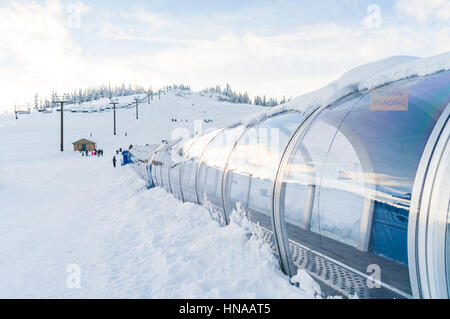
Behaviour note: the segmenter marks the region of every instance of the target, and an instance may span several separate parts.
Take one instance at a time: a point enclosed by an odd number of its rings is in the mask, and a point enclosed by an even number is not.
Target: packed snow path
[[[253,237],[249,239],[246,229],[235,224],[222,229],[214,222],[204,208],[189,203],[183,204],[161,189],[146,190],[129,167],[121,167],[114,170],[107,159],[61,156],[49,165],[41,166],[37,162],[35,168],[20,176],[20,183],[35,188],[32,198],[25,196],[14,205],[6,198],[9,208],[3,212],[0,233],[0,297],[58,297],[191,298],[253,298],[312,297],[291,285],[278,268],[277,262],[266,245]],[[81,270],[81,289],[69,289],[66,284],[68,276],[67,267],[72,264],[79,265]],[[65,169],[57,169],[58,164]]]
[[[111,158],[117,145],[126,145],[134,138],[152,137],[144,124],[127,137],[110,138],[110,114],[67,114],[66,152],[59,152],[58,119],[57,114],[32,114],[17,121],[9,117],[0,116],[0,195],[2,208],[0,212],[0,298],[313,298],[316,284],[306,277],[300,284],[303,290],[293,286],[281,271],[268,246],[255,236],[250,236],[247,228],[234,223],[226,227],[220,227],[213,221],[205,208],[188,203],[182,203],[161,189],[147,190],[129,166],[113,168]],[[82,135],[87,136],[90,129],[94,130],[105,151],[105,157],[83,157],[69,148],[71,142]],[[72,273],[67,272],[70,264],[80,268],[80,288],[68,289],[67,280]],[[126,127],[125,113],[121,113],[121,126]],[[155,139],[163,137],[167,134],[159,130]],[[163,123],[155,123],[154,127],[168,127]],[[132,121],[132,109],[128,117]],[[138,130],[143,133],[137,137]]]

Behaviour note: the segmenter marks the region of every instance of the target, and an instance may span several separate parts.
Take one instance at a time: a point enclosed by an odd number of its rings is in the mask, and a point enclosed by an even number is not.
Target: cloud
[[[125,79],[131,80],[132,76],[118,64],[107,57],[100,59],[93,59],[84,57],[82,50],[72,39],[65,9],[57,0],[49,0],[42,4],[35,1],[26,3],[14,1],[8,6],[0,7],[0,86],[3,94],[0,104],[0,109],[11,109],[14,104],[22,104],[26,101],[32,101],[36,92],[43,96],[49,96],[54,89],[61,93],[72,89],[105,82],[109,77],[113,82],[116,74],[123,74]]]
[[[168,25],[172,25],[174,23],[168,19],[164,18],[160,15],[159,14],[142,11],[135,11],[137,12],[130,13],[124,12],[123,15],[126,18],[137,19],[143,22],[148,26],[152,27],[153,28],[161,28]]]
[[[76,43],[67,22],[68,9],[56,0],[48,0],[44,4],[36,2],[14,2],[10,5],[0,7],[0,87],[5,88],[0,107],[10,107],[25,100],[31,101],[36,93],[48,96],[53,89],[61,93],[77,88],[106,83],[116,84],[136,82],[156,88],[167,84],[184,82],[197,89],[218,84],[231,83],[234,89],[242,91],[247,90],[251,96],[262,94],[279,97],[283,95],[294,97],[326,85],[349,69],[358,65],[394,55],[408,55],[427,56],[450,50],[450,26],[444,25],[439,27],[389,24],[387,18],[380,28],[366,29],[361,24],[345,25],[330,22],[299,26],[281,30],[273,29],[267,32],[258,29],[234,31],[229,25],[239,25],[239,19],[230,17],[221,19],[216,16],[192,23],[154,13],[130,11],[110,12],[101,16],[92,34],[94,41],[113,43],[112,49],[101,53],[95,52],[89,55],[84,50],[89,43],[83,42],[84,48]],[[116,46],[124,47],[133,46],[133,51],[115,51]],[[96,14],[94,9],[85,9],[92,18]],[[146,41],[152,44],[143,48]]]
[[[291,32],[267,36],[254,33],[247,33],[241,36],[231,33],[223,33],[213,40],[207,41],[188,41],[189,45],[179,44],[154,53],[137,56],[132,59],[135,66],[142,65],[142,70],[147,76],[170,82],[175,79],[189,83],[196,88],[217,83],[223,84],[229,82],[240,90],[248,90],[251,94],[288,95],[296,96],[325,85],[349,69],[358,65],[393,55],[428,55],[450,49],[450,43],[437,40],[448,37],[449,29],[415,32],[407,27],[386,27],[375,30],[366,31],[329,23],[302,27]]]
[[[45,7],[34,1],[27,4],[14,2],[9,6],[0,8],[0,43],[1,51],[0,86],[8,89],[8,96],[1,103],[8,103],[19,102],[21,97],[23,102],[23,96],[28,87],[34,87],[37,91],[49,85],[54,85],[55,79],[61,76],[73,62],[78,60],[81,51],[72,41],[64,21],[61,17],[62,8],[57,1],[47,1]]]
[[[118,40],[125,40],[138,41],[151,42],[163,44],[187,44],[192,42],[185,39],[167,36],[155,35],[151,32],[147,31],[143,33],[137,33],[134,27],[126,29],[120,27],[108,21],[103,21],[100,26],[98,36],[104,38]]]
[[[200,19],[194,23],[184,22],[158,14],[141,12],[127,14],[128,18],[140,16],[142,25],[126,25],[122,28],[105,22],[101,36],[115,39],[151,42],[165,44],[164,49],[135,55],[132,60],[133,68],[141,67],[140,76],[159,82],[185,81],[195,88],[199,88],[209,85],[231,83],[236,89],[249,91],[251,95],[260,94],[296,96],[325,85],[349,69],[358,65],[393,55],[413,55],[426,56],[450,50],[450,43],[441,39],[449,39],[449,28],[417,28],[412,25],[389,25],[387,22],[370,29],[367,19],[356,25],[341,25],[330,22],[291,28],[287,31],[259,29],[252,31],[231,31],[233,26],[240,25],[240,19],[252,20],[252,16],[246,15],[236,12],[231,16],[218,14],[208,19]],[[376,7],[366,12],[377,18],[380,13]],[[156,25],[153,21],[159,21]]]
[[[401,13],[405,14],[410,15],[416,18],[419,22],[424,23],[430,20],[436,19],[448,23],[450,19],[450,1],[446,0],[398,0],[396,4],[396,9]]]
[[[100,20],[99,37],[110,39],[140,41],[159,43],[186,44],[200,38],[204,35],[204,31],[200,28],[195,28],[188,22],[182,22],[177,19],[161,14],[143,11],[127,11],[122,10]],[[208,29],[210,33],[214,33],[211,27],[203,25],[204,28]],[[202,21],[204,23],[208,24],[208,21]]]

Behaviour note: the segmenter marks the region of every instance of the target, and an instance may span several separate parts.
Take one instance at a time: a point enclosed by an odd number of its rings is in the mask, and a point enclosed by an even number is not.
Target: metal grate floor
[[[356,295],[359,298],[369,298],[370,295],[367,284],[367,279],[351,271],[324,258],[309,250],[292,243],[290,243],[292,258],[294,265],[307,271],[312,276],[317,279],[322,281],[329,286],[339,292],[348,297],[352,297]]]
[[[369,297],[367,285],[367,279],[352,272],[340,266],[333,263],[311,251],[291,243],[290,246],[292,254],[292,258],[295,266],[305,270],[313,277],[323,282],[340,293],[348,297],[352,297],[356,294],[360,298],[367,298]],[[276,255],[277,252],[273,236],[273,232],[262,227],[261,229],[262,238],[268,243]]]

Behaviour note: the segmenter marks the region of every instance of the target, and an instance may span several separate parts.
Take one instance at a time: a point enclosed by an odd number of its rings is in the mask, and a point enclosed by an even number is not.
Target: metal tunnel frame
[[[272,220],[274,232],[276,240],[275,241],[277,250],[277,254],[279,257],[280,265],[286,274],[291,277],[295,274],[295,268],[293,265],[292,260],[288,257],[289,255],[288,251],[289,243],[286,232],[283,213],[281,212],[279,208],[281,185],[281,177],[283,174],[286,167],[289,156],[291,155],[298,140],[320,111],[318,106],[306,114],[303,121],[294,133],[288,142],[281,158],[277,171],[272,192]],[[312,205],[310,205],[311,209]]]
[[[448,165],[450,161],[449,155],[450,151],[450,103],[436,124],[425,148],[418,170],[413,190],[410,212],[410,219],[408,227],[408,250],[409,268],[412,288],[415,298],[449,298],[449,293],[450,281],[449,274],[446,270],[445,260],[446,240],[450,235],[446,229],[449,221],[450,175]],[[442,174],[438,174],[438,169],[447,168]],[[436,194],[433,188],[437,188],[440,193]],[[446,223],[435,223],[443,219]],[[439,237],[433,239],[433,235]]]

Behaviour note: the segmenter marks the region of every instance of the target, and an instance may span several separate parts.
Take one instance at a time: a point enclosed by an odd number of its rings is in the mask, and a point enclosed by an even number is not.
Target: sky
[[[353,67],[395,55],[428,56],[450,51],[450,0],[303,0],[248,1],[242,0],[217,1],[197,0],[186,1],[164,0],[99,0],[95,1],[59,0],[1,0],[0,5],[0,111],[33,101],[35,94],[48,97],[54,89],[59,93],[101,84],[137,84],[155,89],[174,83],[187,83],[195,90],[228,83],[237,91],[247,91],[251,97],[264,94],[273,97],[295,97],[319,88],[334,80]]]

